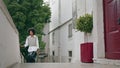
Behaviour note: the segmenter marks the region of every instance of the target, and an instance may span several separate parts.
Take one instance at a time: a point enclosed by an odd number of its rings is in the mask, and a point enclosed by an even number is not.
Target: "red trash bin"
[[[81,47],[81,62],[88,63],[93,63],[93,43],[84,43],[80,45]]]

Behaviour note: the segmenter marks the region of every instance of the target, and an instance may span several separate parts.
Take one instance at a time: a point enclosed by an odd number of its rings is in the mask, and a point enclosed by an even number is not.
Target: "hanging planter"
[[[89,33],[91,33],[93,28],[93,16],[90,14],[86,14],[83,16],[81,16],[77,19],[76,24],[76,29],[82,32]]]

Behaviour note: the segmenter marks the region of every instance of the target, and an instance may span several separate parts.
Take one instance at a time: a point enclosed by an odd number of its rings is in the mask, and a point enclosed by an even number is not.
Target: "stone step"
[[[22,64],[17,64],[13,67],[11,68],[120,68],[120,66],[118,65],[105,65],[101,64],[87,63],[88,64],[84,63],[20,63]]]

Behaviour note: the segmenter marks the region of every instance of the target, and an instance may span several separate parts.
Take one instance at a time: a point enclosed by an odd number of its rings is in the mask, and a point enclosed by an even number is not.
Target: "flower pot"
[[[89,42],[85,43],[83,43],[80,45],[81,49],[80,48],[81,52],[81,62],[86,63],[93,63],[93,43],[91,42],[87,43]]]

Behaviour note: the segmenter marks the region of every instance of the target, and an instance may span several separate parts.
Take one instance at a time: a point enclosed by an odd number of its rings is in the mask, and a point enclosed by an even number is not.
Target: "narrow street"
[[[120,0],[0,0],[0,68],[120,68]],[[28,29],[32,28],[32,30]]]
[[[114,65],[108,65],[98,64],[86,63],[88,64],[82,63],[34,63],[36,64],[30,63],[26,63],[22,64],[18,64],[13,67],[10,68],[120,68],[120,66]]]

